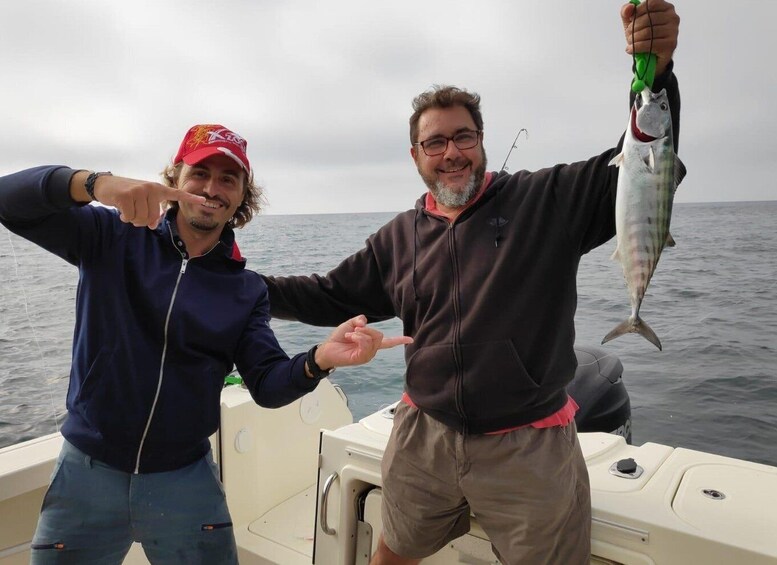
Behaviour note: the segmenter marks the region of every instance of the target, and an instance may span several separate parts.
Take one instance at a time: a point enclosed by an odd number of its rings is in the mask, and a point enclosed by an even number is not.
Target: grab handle
[[[327,478],[324,484],[320,512],[320,521],[323,532],[328,535],[335,535],[337,531],[333,528],[330,528],[327,523],[327,512],[329,492],[333,484],[338,478],[338,474],[335,472]]]

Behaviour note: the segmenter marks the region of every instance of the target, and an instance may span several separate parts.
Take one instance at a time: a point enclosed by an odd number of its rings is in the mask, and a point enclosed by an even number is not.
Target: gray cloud
[[[423,189],[408,154],[407,120],[413,96],[435,83],[453,83],[481,93],[486,127],[485,143],[492,168],[499,168],[519,128],[530,130],[510,159],[509,169],[534,168],[585,158],[615,144],[626,123],[630,58],[626,56],[617,3],[494,0],[477,6],[460,1],[397,2],[378,4],[357,1],[305,2],[236,1],[106,2],[99,0],[32,0],[6,5],[0,36],[0,68],[4,69],[0,101],[4,126],[0,141],[0,174],[46,162],[112,170],[128,176],[153,178],[176,150],[184,131],[193,123],[218,122],[235,129],[249,140],[249,154],[270,198],[270,213],[402,210],[410,206]],[[777,4],[753,0],[737,3],[737,10],[718,10],[705,3],[678,3],[682,31],[675,61],[683,97],[681,154],[690,172],[677,194],[678,202],[773,199],[776,172],[773,135],[777,121],[771,108],[777,80],[766,63],[777,46],[771,27]]]

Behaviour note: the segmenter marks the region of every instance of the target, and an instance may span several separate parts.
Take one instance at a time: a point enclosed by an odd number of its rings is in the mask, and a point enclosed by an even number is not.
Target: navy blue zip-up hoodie
[[[0,220],[9,230],[37,244],[78,267],[79,273],[70,383],[67,398],[68,417],[61,430],[67,440],[92,457],[127,472],[158,472],[181,468],[203,456],[209,449],[208,437],[219,427],[220,393],[225,377],[236,365],[257,404],[268,407],[284,406],[315,388],[318,381],[304,376],[304,353],[290,359],[281,348],[269,325],[269,305],[266,285],[257,273],[245,269],[230,228],[225,228],[216,247],[203,256],[189,259],[175,229],[175,210],[171,210],[157,229],[137,228],[120,221],[115,209],[76,204],[68,194],[72,168],[50,166],[35,168],[0,178]]]

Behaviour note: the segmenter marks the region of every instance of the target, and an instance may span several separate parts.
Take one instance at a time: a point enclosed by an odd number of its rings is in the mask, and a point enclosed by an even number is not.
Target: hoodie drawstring
[[[494,197],[495,217],[493,218],[494,228],[494,244],[495,248],[499,248],[499,243],[502,239],[501,230],[502,226],[506,224],[508,220],[501,216],[501,191],[504,186],[504,182],[493,188],[496,192]]]
[[[502,219],[500,213],[500,201],[501,187],[496,187],[495,204],[496,211],[495,224],[495,228],[494,243],[496,248],[498,248],[501,237],[501,231]]]
[[[417,226],[419,213],[419,209],[416,207],[415,211],[413,229],[413,261],[412,284],[415,302],[419,302],[419,298],[417,288],[417,270],[418,238],[418,230]]]

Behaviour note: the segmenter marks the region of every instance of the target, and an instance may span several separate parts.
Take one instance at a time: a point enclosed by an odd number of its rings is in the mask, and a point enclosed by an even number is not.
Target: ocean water
[[[608,354],[619,356],[624,366],[623,378],[631,399],[633,444],[652,442],[702,450],[777,466],[777,202],[676,204],[671,227],[677,246],[664,252],[640,313],[662,339],[662,353],[638,335],[626,335],[600,347]],[[55,431],[64,419],[77,278],[75,269],[0,227],[0,447]],[[326,273],[347,255],[361,248],[366,238],[395,214],[260,216],[237,234],[241,249],[251,268],[271,275]],[[604,335],[630,312],[619,265],[609,259],[615,244],[611,241],[582,258],[578,278],[577,343],[597,346]],[[358,419],[400,398],[404,364],[401,349],[384,351],[368,366],[340,369],[331,378],[345,390],[353,414]],[[272,327],[289,354],[303,351],[328,334],[328,329],[275,320]],[[402,332],[398,319],[376,325],[390,336]]]

